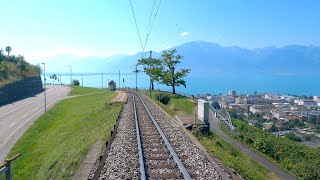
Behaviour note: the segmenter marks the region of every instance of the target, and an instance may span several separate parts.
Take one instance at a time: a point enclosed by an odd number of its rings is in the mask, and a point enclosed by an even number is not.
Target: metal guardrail
[[[237,129],[233,126],[230,115],[227,111],[227,116],[228,116],[227,118],[223,117],[210,103],[209,106],[210,110],[214,112],[215,113],[216,113],[218,120],[222,121],[220,120],[224,121],[224,123],[228,126],[231,131],[235,131]]]
[[[5,174],[6,180],[11,180],[13,175],[12,172],[11,162],[15,160],[16,159],[22,155],[20,154],[15,155],[13,158],[10,159],[7,159],[4,163],[0,165],[0,174]]]

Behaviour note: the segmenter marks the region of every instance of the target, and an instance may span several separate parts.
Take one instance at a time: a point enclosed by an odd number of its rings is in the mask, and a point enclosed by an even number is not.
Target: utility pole
[[[69,66],[70,70],[70,85],[72,85],[72,71],[71,66]]]
[[[83,73],[82,75],[82,83],[81,83],[83,87]]]
[[[136,78],[136,91],[138,91],[137,86],[137,76],[138,72],[137,65],[136,63],[136,70],[135,68]]]
[[[60,86],[62,83],[61,74],[59,74],[60,80]]]
[[[103,73],[101,73],[101,75],[102,81],[100,82],[102,82],[101,87],[102,89],[103,87]]]
[[[151,97],[151,88],[152,84],[151,79],[151,75],[149,75],[150,81],[149,93],[150,99]],[[152,51],[150,51],[150,61],[152,57]]]
[[[121,86],[120,81],[120,69],[119,72],[119,90],[120,88],[120,84]]]
[[[124,88],[124,77],[123,79],[123,90]]]
[[[45,63],[41,63],[44,65],[44,76],[43,74],[44,78],[44,86],[43,84],[44,88],[44,101],[45,113],[46,111],[46,90],[45,86],[46,82],[45,73]]]

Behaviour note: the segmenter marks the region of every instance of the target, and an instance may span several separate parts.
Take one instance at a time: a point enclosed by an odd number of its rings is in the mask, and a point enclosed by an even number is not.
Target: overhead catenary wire
[[[162,0],[160,0],[159,4],[157,6],[157,0],[153,0],[152,9],[150,15],[149,20],[146,37],[144,43],[142,41],[141,35],[137,21],[137,20],[134,9],[132,2],[132,0],[129,0],[132,13],[133,18],[135,23],[136,28],[140,43],[142,49],[141,58],[143,58],[146,53],[145,54],[145,49],[147,45],[147,43],[149,39],[153,26],[159,10],[162,2]],[[152,18],[153,16],[153,20]]]

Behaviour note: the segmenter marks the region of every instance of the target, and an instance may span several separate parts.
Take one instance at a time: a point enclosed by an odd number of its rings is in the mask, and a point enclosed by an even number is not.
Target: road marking
[[[28,113],[24,115],[23,114],[22,118],[26,117],[28,114]]]
[[[33,109],[33,112],[39,109],[41,107],[36,107],[38,108]]]
[[[37,99],[28,103],[16,108],[9,111],[1,115],[0,116],[1,117],[2,117],[16,110],[26,106],[32,103],[41,100],[39,99],[43,99],[43,97],[41,97]],[[48,94],[46,95],[48,96],[54,93],[54,91]]]
[[[15,123],[13,123],[8,127],[12,127],[16,122],[13,122]]]
[[[4,146],[4,144],[6,144],[11,137],[22,127],[28,122],[34,118],[35,117],[39,115],[37,114],[39,114],[43,111],[37,111],[39,112],[35,112],[32,117],[28,120],[26,121],[22,124],[10,134],[8,138],[1,144],[0,143],[0,148]],[[61,96],[63,95],[61,95],[57,97],[60,97],[58,98],[53,100],[53,102],[49,103],[48,102],[48,107],[56,103],[56,101],[62,100]],[[45,108],[41,108],[41,110],[43,109]],[[28,126],[27,128],[29,128]]]

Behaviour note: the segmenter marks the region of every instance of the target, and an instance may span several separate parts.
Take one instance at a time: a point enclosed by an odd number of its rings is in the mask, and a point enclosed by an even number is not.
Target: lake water
[[[176,87],[176,92],[187,95],[194,94],[194,95],[207,93],[214,94],[220,94],[218,93],[226,94],[230,90],[236,90],[237,93],[252,94],[255,90],[259,93],[293,94],[296,95],[320,95],[320,82],[319,77],[302,77],[280,76],[269,76],[265,77],[261,76],[236,77],[215,77],[201,76],[197,77],[191,76],[186,79],[187,83],[187,88],[181,87]],[[106,88],[108,81],[113,80],[119,85],[119,75],[111,74],[104,74],[102,79],[102,74],[83,74],[83,85],[89,87]],[[129,87],[134,88],[136,80],[135,75],[131,73],[129,74],[120,74],[120,87]],[[149,77],[143,74],[138,74],[138,88],[148,89],[149,85]],[[66,75],[61,75],[61,82],[64,84],[70,84],[70,75]],[[159,89],[169,91],[171,91],[171,87],[163,85],[158,85],[155,82],[155,89]],[[82,85],[82,76],[74,74],[71,79],[78,79]],[[47,83],[58,83],[58,81],[54,81],[47,75]]]

